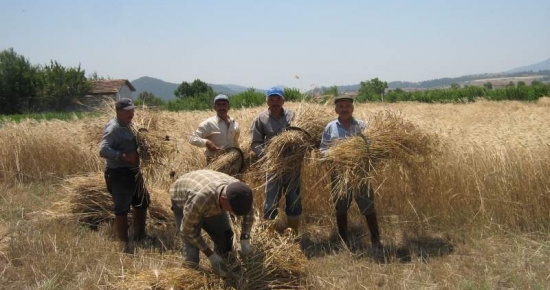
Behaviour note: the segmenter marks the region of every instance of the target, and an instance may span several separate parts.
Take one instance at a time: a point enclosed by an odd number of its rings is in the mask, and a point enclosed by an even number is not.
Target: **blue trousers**
[[[279,178],[273,178],[269,175],[266,175],[266,185],[265,189],[266,193],[266,197],[264,211],[264,219],[273,220],[278,216],[278,205],[280,198],[284,195],[286,198],[285,212],[288,217],[300,216],[302,213],[302,209],[300,191],[300,175],[291,175],[287,174]]]

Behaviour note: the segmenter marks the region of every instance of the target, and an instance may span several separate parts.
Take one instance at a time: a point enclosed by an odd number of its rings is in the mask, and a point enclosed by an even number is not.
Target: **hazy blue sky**
[[[550,0],[500,1],[467,0],[455,1],[305,1],[79,1],[0,0],[0,49],[12,48],[35,64],[45,64],[54,59],[65,66],[82,66],[88,74],[96,71],[99,75],[132,80],[142,76],[149,76],[176,83],[200,79],[213,84],[236,84],[264,89],[276,84],[307,89],[313,84],[320,86],[355,84],[374,77],[389,81],[416,81],[481,73],[499,72],[550,59]]]

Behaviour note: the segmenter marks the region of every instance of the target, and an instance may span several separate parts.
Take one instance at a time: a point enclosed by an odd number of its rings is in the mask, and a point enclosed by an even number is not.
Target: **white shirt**
[[[233,147],[238,147],[238,140],[240,133],[240,128],[238,122],[231,118],[229,120],[229,124],[225,123],[220,117],[216,115],[207,119],[201,123],[193,135],[189,139],[190,144],[200,147],[206,147],[207,140],[212,141],[215,145],[221,149],[225,149]],[[208,149],[204,152],[207,157],[212,157],[216,154]]]

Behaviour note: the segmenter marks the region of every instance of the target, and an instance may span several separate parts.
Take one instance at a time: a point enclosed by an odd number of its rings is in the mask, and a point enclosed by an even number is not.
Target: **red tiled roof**
[[[115,94],[119,91],[121,86],[125,84],[129,87],[131,91],[135,91],[135,89],[131,83],[128,80],[124,79],[119,79],[115,80],[102,80],[92,81],[92,86],[93,86],[91,91],[90,94]]]

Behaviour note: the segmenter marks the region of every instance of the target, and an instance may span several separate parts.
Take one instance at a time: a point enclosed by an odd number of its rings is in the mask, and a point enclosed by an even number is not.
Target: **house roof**
[[[135,89],[131,83],[126,79],[118,79],[114,80],[100,80],[92,81],[92,89],[90,93],[91,94],[115,94],[119,91],[121,86],[125,85],[129,87],[131,91],[135,91]]]

